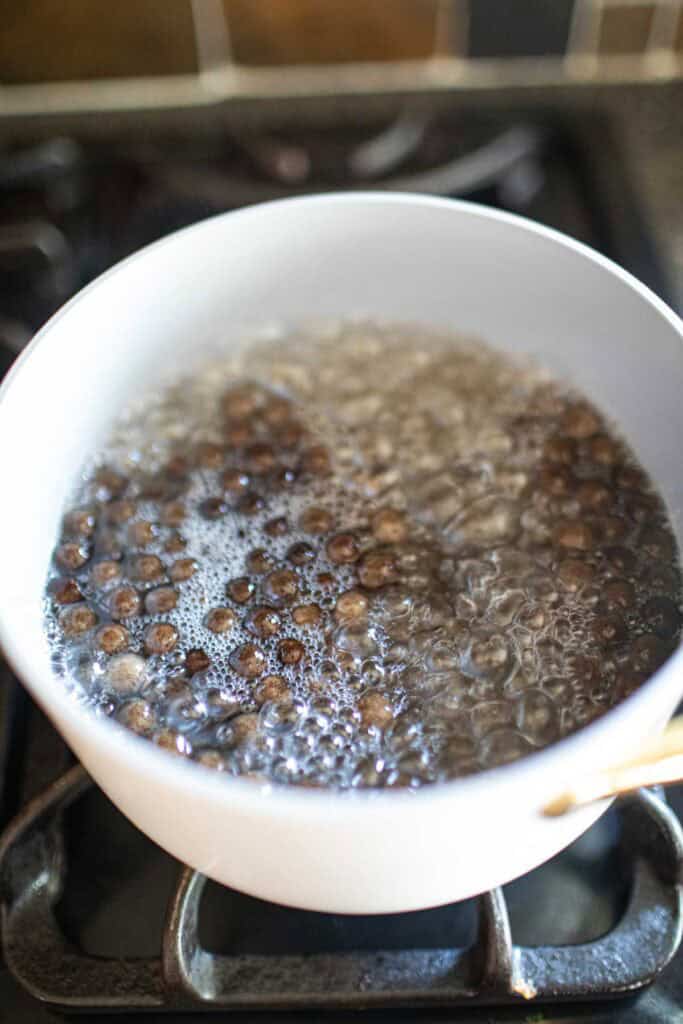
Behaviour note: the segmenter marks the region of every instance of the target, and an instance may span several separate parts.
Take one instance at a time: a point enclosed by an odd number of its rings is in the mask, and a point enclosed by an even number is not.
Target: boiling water
[[[79,485],[59,544],[46,600],[46,621],[56,669],[78,698],[169,750],[221,771],[284,782],[338,787],[417,786],[518,759],[585,725],[631,692],[663,662],[678,641],[680,580],[675,546],[663,505],[633,457],[591,405],[533,367],[518,365],[478,342],[416,328],[345,324],[252,344],[132,407]]]

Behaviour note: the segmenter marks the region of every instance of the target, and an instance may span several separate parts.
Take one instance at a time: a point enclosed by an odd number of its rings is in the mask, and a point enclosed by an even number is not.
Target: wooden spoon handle
[[[646,786],[671,784],[683,781],[683,715],[671,721],[660,737],[654,742],[646,746],[637,756],[618,765],[579,779],[577,783],[549,802],[542,810],[546,816],[558,816],[595,801],[627,793]]]

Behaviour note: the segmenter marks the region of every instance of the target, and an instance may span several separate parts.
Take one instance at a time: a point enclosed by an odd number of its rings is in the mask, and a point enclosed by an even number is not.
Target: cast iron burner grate
[[[630,864],[630,888],[626,907],[618,923],[602,937],[580,945],[524,946],[513,943],[505,897],[499,888],[478,898],[478,920],[474,942],[467,947],[320,953],[297,955],[216,954],[202,947],[199,935],[199,910],[206,879],[190,868],[181,868],[168,905],[159,955],[153,958],[109,958],[90,955],[69,942],[55,915],[67,868],[62,820],[67,807],[82,798],[92,783],[82,767],[77,764],[32,800],[7,828],[0,842],[1,922],[4,957],[11,973],[24,988],[48,1006],[65,1011],[204,1010],[324,1010],[446,1006],[577,1000],[632,994],[651,982],[677,952],[683,924],[681,881],[683,862],[683,832],[674,814],[660,797],[646,791],[620,804],[621,846]]]

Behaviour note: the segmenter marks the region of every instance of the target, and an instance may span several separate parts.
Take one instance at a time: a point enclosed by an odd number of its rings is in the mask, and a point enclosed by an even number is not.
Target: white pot
[[[516,877],[552,856],[586,829],[605,808],[601,804],[552,820],[539,809],[578,775],[620,759],[663,727],[683,693],[683,670],[680,650],[636,694],[580,732],[510,766],[418,791],[345,793],[258,786],[182,762],[120,727],[77,708],[51,670],[40,610],[47,569],[65,502],[83,460],[105,438],[113,418],[161,372],[184,372],[218,341],[227,343],[254,325],[359,315],[413,321],[471,332],[510,352],[530,354],[576,383],[613,417],[667,501],[680,544],[683,483],[683,355],[681,322],[656,297],[622,270],[580,244],[530,222],[469,204],[403,195],[353,194],[281,201],[220,216],[165,239],[117,266],[77,296],[43,328],[9,375],[0,392],[0,640],[11,664],[99,785],[133,822],[173,855],[226,885],[277,902],[325,912],[391,912],[422,908],[464,898]]]

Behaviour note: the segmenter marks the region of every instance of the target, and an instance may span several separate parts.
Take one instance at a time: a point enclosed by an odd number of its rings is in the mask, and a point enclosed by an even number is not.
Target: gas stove
[[[683,954],[677,952],[683,925],[683,842],[677,815],[683,815],[683,789],[638,795],[616,806],[570,848],[526,877],[471,901],[417,913],[375,917],[345,917],[290,910],[226,890],[172,860],[125,820],[96,788],[7,669],[0,682],[0,888],[3,962],[0,966],[0,1021],[41,1023],[61,1012],[94,1022],[115,1011],[152,1020],[198,1020],[210,1012],[240,1021],[260,1010],[259,1021],[330,1015],[335,1021],[358,1020],[361,1010],[374,1020],[579,1021],[661,1024],[683,1020]],[[265,136],[246,133],[208,140],[160,138],[102,143],[70,136],[5,149],[0,155],[0,357],[3,371],[43,321],[74,292],[117,260],[166,233],[212,214],[278,196],[341,188],[388,188],[464,197],[530,216],[589,243],[624,265],[666,299],[670,288],[650,240],[609,123],[588,114],[562,119],[548,113],[431,114],[408,108],[394,122],[372,129],[333,124]]]

